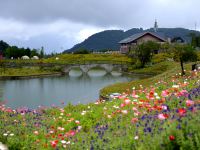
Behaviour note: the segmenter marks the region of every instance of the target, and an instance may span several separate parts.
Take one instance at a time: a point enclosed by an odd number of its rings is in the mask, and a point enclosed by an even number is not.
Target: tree
[[[191,45],[183,44],[175,44],[173,47],[174,59],[180,62],[181,67],[182,75],[186,75],[185,74],[183,63],[189,61],[196,61],[197,59],[197,54],[195,50]]]
[[[25,51],[25,56],[26,54],[29,58],[31,55],[31,49],[30,48],[26,48]]]
[[[192,39],[191,40],[191,45],[194,47],[200,47],[200,36],[195,34],[196,33],[191,33],[190,35]]]
[[[40,58],[43,58],[44,56],[44,47],[42,47],[40,53]]]
[[[1,50],[4,56],[5,56],[6,49],[10,46],[5,42],[1,40],[0,43],[0,52]]]
[[[149,42],[145,42],[137,46],[135,50],[133,50],[134,52],[133,56],[134,54],[139,60],[141,64],[141,68],[143,68],[144,67],[146,63],[150,62],[152,57],[155,50],[159,50],[160,45],[159,44],[152,41],[147,41]]]
[[[79,49],[79,50],[74,52],[74,54],[89,54],[91,52],[89,50],[83,49]]]
[[[19,57],[19,51],[18,47],[14,46],[9,47],[7,48],[5,53],[7,58],[12,58],[10,57],[17,58]]]
[[[36,56],[38,56],[39,55],[36,49],[32,49],[34,50],[31,50],[31,57]]]

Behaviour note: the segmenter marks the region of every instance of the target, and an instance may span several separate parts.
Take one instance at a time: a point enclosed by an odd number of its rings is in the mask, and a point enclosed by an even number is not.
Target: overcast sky
[[[155,19],[157,19],[159,27],[182,27],[191,29],[195,29],[195,23],[196,21],[198,31],[200,28],[200,13],[199,8],[200,4],[200,0],[0,0],[0,39],[5,41],[12,45],[16,45],[20,47],[41,48],[43,45],[46,52],[60,52],[71,47],[76,44],[82,41],[94,33],[109,29],[118,29],[127,30],[131,28],[140,28],[138,27],[148,28],[153,27]]]

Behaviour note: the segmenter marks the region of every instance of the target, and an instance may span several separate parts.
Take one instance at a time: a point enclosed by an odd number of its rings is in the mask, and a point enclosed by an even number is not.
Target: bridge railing
[[[94,60],[88,61],[89,60],[85,61],[76,61],[78,60],[74,61],[69,62],[69,61],[65,63],[66,62],[59,63],[61,62],[55,63],[51,63],[41,62],[43,61],[39,62],[35,63],[36,62],[25,62],[21,63],[11,62],[5,62],[5,66],[8,67],[12,67],[10,68],[16,67],[31,66],[41,66],[50,67],[58,65],[60,66],[71,65],[80,65],[95,64],[105,64],[120,65],[130,65],[130,63],[126,61],[106,61],[108,60],[104,61],[105,60],[97,61],[92,61]]]

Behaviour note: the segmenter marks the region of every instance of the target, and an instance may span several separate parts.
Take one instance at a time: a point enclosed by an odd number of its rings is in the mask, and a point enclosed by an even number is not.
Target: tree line
[[[0,52],[3,56],[3,57],[11,59],[10,58],[16,59],[21,58],[21,57],[26,55],[26,56],[30,57],[37,56],[41,58],[43,58],[45,54],[44,55],[44,50],[43,46],[40,50],[27,48],[20,48],[16,46],[11,46],[5,42],[1,40],[0,43]]]

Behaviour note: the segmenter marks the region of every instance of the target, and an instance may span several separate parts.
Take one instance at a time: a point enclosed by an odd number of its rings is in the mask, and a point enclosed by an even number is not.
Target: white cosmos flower
[[[62,144],[66,144],[67,142],[64,140],[61,141]]]
[[[134,139],[137,140],[140,138],[137,136],[135,136]]]
[[[158,96],[156,96],[156,99],[160,99],[160,97]]]
[[[159,93],[154,93],[154,96],[157,96],[158,94]]]
[[[66,143],[66,144],[70,144],[70,141],[69,141],[67,142]]]
[[[179,88],[179,85],[174,85],[171,87],[175,88]]]

